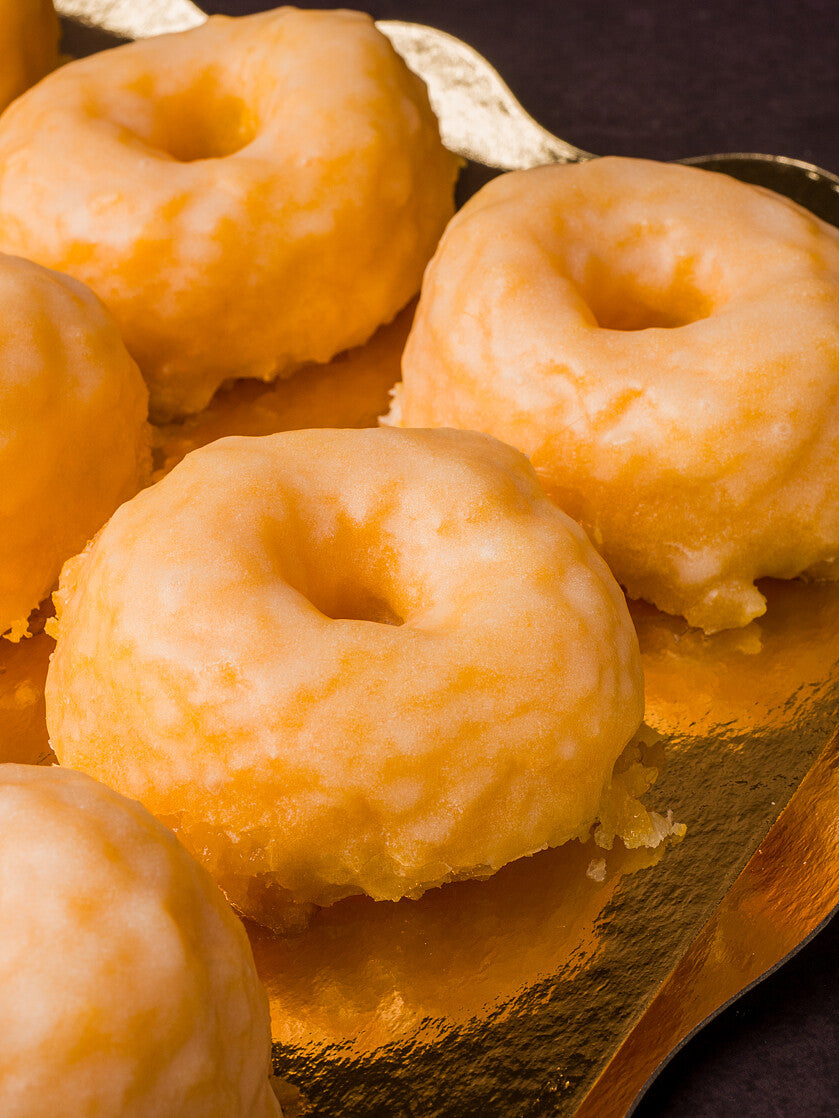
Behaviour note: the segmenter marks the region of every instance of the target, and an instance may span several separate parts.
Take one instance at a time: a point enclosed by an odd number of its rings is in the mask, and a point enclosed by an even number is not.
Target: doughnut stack
[[[760,577],[837,577],[839,551],[839,234],[787,200],[709,172],[620,158],[500,176],[452,219],[457,160],[443,148],[425,90],[366,15],[285,8],[117,48],[63,67],[18,96],[55,64],[55,13],[33,0],[18,71],[0,96],[0,275],[0,634],[22,640],[34,608],[55,590],[46,720],[60,770],[0,765],[0,912],[0,1062],[0,1112],[18,1118],[58,1112],[267,1118],[280,1112],[270,1088],[267,1009],[237,912],[279,932],[303,928],[319,908],[358,894],[393,902],[463,878],[486,877],[518,857],[591,836],[643,717],[643,671],[624,590],[709,632],[748,624],[765,610]],[[216,440],[151,485],[153,425],[198,414],[228,380],[288,378],[366,341],[422,290],[390,413],[381,429],[329,430],[314,412],[306,430]],[[641,810],[624,843],[654,845],[681,831]],[[18,1005],[31,1007],[31,1019],[11,1026]]]

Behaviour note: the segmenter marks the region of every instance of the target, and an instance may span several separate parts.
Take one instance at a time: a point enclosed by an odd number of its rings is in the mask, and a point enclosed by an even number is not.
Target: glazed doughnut
[[[163,481],[120,508],[90,548],[66,566],[58,595],[58,642],[46,684],[47,718],[53,746],[63,764],[86,770],[145,803],[200,856],[241,912],[277,928],[307,915],[305,907],[364,892],[377,899],[413,896],[451,879],[490,873],[511,860],[589,832],[615,763],[643,715],[643,684],[636,637],[620,590],[581,530],[545,498],[526,459],[510,447],[469,431],[308,430],[258,438],[228,437],[189,454]]]
[[[58,63],[59,24],[52,0],[0,0],[0,104],[0,112],[14,99],[56,67]]]
[[[550,496],[583,526],[627,591],[708,631],[745,625],[766,609],[755,579],[806,574],[836,578],[839,552],[839,233],[801,208],[770,192],[703,170],[636,160],[609,158],[504,175],[485,187],[452,222],[426,275],[419,307],[403,360],[403,378],[389,421],[417,427],[456,426],[491,432],[527,453]]]
[[[243,928],[208,875],[146,810],[84,775],[53,767],[5,764],[0,767],[0,1112],[7,1118],[96,1115],[124,1118],[278,1118],[280,1112],[270,1086],[270,1033],[267,1002]]]
[[[150,464],[146,387],[112,320],[96,297],[78,281],[22,259],[0,255],[0,534],[0,633],[17,640],[26,632],[29,613],[50,593],[65,560],[79,551],[122,501],[134,495],[146,479]]]
[[[159,418],[199,411],[223,381],[235,377],[274,378],[363,342],[411,299],[452,209],[456,160],[442,147],[423,83],[413,75],[367,16],[352,12],[306,12],[285,8],[238,19],[214,17],[198,29],[130,44],[66,65],[15,105],[0,125],[0,246],[78,277],[96,291],[116,317],[128,346],[150,385],[152,414]]]

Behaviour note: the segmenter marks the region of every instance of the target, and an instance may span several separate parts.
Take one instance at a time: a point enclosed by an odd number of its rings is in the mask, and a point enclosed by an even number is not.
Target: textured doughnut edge
[[[122,501],[134,495],[149,478],[151,466],[151,431],[146,421],[148,394],[138,369],[128,354],[111,317],[93,293],[77,281],[23,259],[0,255],[0,529],[4,537],[0,558],[0,633],[14,642],[27,634],[30,614],[55,586],[63,563],[83,547]]]
[[[359,893],[394,900],[461,877],[487,875],[514,859],[588,833],[601,807],[615,763],[643,717],[643,683],[637,640],[621,591],[580,528],[547,500],[524,456],[486,436],[458,431],[317,431],[221,440],[188,456],[167,478],[122,507],[86,552],[66,565],[56,599],[58,641],[45,688],[51,741],[62,763],[84,769],[140,800],[177,830],[241,911],[270,926],[287,926],[309,907]]]
[[[207,874],[147,810],[83,774],[56,767],[4,764],[0,765],[0,1065],[0,1110],[5,1118],[40,1118],[47,1115],[119,1115],[123,1118],[278,1118],[280,1111],[269,1082],[271,1045],[267,997],[259,981],[245,930]]]
[[[765,611],[765,599],[753,583],[759,578],[837,577],[839,549],[839,232],[782,197],[700,169],[609,157],[577,166],[554,166],[497,177],[453,219],[427,272],[391,413],[382,422],[409,427],[454,426],[490,432],[527,452],[549,496],[583,525],[627,592],[710,632],[744,625]]]
[[[222,382],[242,376],[268,381],[362,343],[411,299],[452,210],[457,159],[443,148],[425,88],[365,14],[284,8],[236,19],[213,17],[196,30],[135,42],[63,66],[15,103],[0,121],[0,247],[75,276],[95,290],[113,314],[150,387],[152,417],[161,420],[201,410]]]

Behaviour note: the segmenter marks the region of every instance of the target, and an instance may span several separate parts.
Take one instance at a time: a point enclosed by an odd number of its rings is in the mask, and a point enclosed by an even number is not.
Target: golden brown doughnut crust
[[[280,1118],[270,1084],[270,1035],[267,998],[258,980],[245,931],[205,872],[146,810],[85,775],[56,767],[2,764],[0,768],[0,1108],[3,1118],[82,1118]]]
[[[709,631],[744,625],[766,609],[754,579],[807,574],[836,578],[839,552],[839,233],[787,199],[718,174],[674,165],[613,158],[504,175],[486,186],[453,220],[428,270],[390,420],[408,426],[455,426],[487,431],[527,452],[548,493],[584,527],[626,590]]]
[[[59,22],[51,0],[0,0],[0,112],[14,99],[56,67],[58,63]]]
[[[309,430],[259,438],[227,438],[191,453],[167,478],[121,508],[87,552],[66,566],[58,595],[58,642],[47,681],[47,717],[53,746],[63,763],[89,771],[140,800],[178,830],[242,911],[271,926],[288,921],[285,902],[326,904],[356,892],[396,900],[458,877],[488,874],[511,860],[588,832],[618,757],[643,716],[643,688],[637,640],[620,590],[578,526],[547,501],[523,455],[471,431]]]
[[[64,561],[81,549],[122,501],[134,495],[147,479],[150,467],[150,433],[146,419],[148,394],[139,371],[126,350],[115,325],[97,298],[78,281],[19,258],[0,255],[0,560],[0,633],[18,639],[26,632],[28,615],[53,589]]]
[[[201,410],[224,379],[236,377],[274,378],[363,342],[411,298],[453,207],[454,157],[443,149],[425,90],[367,16],[352,12],[306,12],[285,8],[243,18],[214,17],[198,29],[131,44],[66,65],[15,105],[0,124],[0,246],[73,275],[90,285],[112,311],[150,386],[152,414],[161,418]]]

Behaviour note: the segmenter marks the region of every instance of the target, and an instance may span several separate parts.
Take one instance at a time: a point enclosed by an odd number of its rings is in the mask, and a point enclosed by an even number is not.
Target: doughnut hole
[[[593,315],[594,325],[601,329],[630,332],[655,328],[674,329],[705,319],[725,306],[728,291],[736,288],[736,277],[724,274],[711,253],[700,253],[688,242],[680,223],[662,221],[610,197],[604,205],[591,198],[587,213],[561,213],[544,238],[544,248],[556,273],[567,277]]]
[[[325,518],[315,518],[299,507],[287,507],[285,523],[281,526],[267,519],[263,535],[264,546],[272,558],[276,577],[294,590],[325,617],[334,620],[355,620],[398,626],[404,623],[405,617],[420,611],[422,595],[416,583],[413,593],[397,556],[394,542],[372,527],[362,525],[335,501]]]
[[[311,909],[357,893],[392,901],[462,877],[487,875],[513,859],[587,833],[596,818],[616,759],[642,719],[643,687],[637,642],[621,591],[581,530],[545,497],[526,458],[497,441],[469,431],[302,430],[264,438],[226,438],[190,454],[165,479],[123,507],[85,553],[67,565],[56,600],[58,641],[45,689],[51,741],[62,763],[88,771],[142,800],[202,860],[240,911],[273,928],[297,927]],[[120,726],[120,736],[104,738],[108,726]]]
[[[256,115],[240,97],[222,91],[209,73],[190,90],[157,103],[156,134],[150,141],[180,162],[224,158],[241,150],[254,140],[257,134]]]
[[[669,273],[658,282],[650,283],[629,268],[620,268],[620,264],[592,255],[588,262],[583,277],[573,277],[599,328],[617,331],[636,331],[654,328],[675,329],[706,318],[718,309],[718,303],[711,295],[698,289],[692,280],[690,262],[675,261]]]
[[[93,113],[102,120],[115,124],[150,149],[182,163],[229,157],[240,151],[255,139],[258,131],[258,112],[240,89],[231,88],[230,76],[217,67],[209,66],[196,75],[186,88],[172,88],[171,76],[144,76],[131,84],[123,95],[94,102]]]
[[[358,584],[345,581],[342,585],[329,587],[319,586],[314,594],[310,589],[308,600],[325,616],[334,620],[353,620],[366,621],[377,624],[400,626],[404,623],[404,618],[381,595]]]

